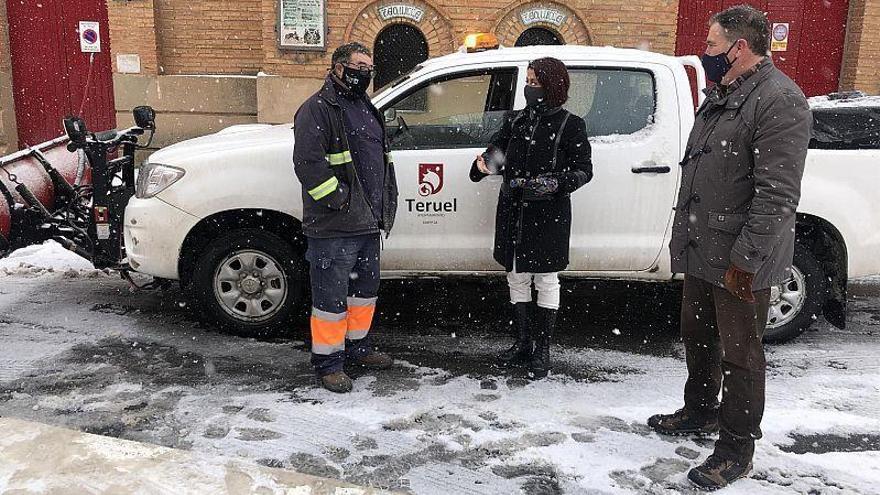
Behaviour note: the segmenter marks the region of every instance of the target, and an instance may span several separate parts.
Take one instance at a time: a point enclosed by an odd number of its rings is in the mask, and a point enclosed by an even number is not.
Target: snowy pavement
[[[133,293],[117,276],[64,264],[51,271],[0,259],[0,416],[25,419],[205,454],[233,456],[247,461],[360,484],[424,494],[663,493],[690,492],[684,473],[711,451],[711,440],[664,438],[649,431],[643,422],[649,415],[679,408],[685,371],[677,335],[677,287],[646,284],[564,282],[560,344],[554,348],[557,370],[550,379],[532,383],[519,370],[506,371],[491,367],[492,355],[510,343],[497,324],[505,290],[501,281],[384,281],[377,343],[400,359],[397,367],[381,374],[355,374],[355,392],[340,396],[315,388],[301,327],[285,338],[257,340],[220,334],[200,325],[178,291]],[[723,493],[879,493],[880,462],[880,279],[851,284],[848,329],[840,331],[824,322],[791,343],[768,348],[768,396],[763,438],[758,445],[753,474]],[[30,263],[45,266],[56,258],[40,251],[30,253]]]

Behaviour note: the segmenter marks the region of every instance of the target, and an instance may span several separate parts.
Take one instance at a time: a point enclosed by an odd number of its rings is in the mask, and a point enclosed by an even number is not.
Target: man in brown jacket
[[[685,347],[688,376],[684,389],[684,407],[674,413],[653,415],[647,423],[663,434],[707,434],[720,430],[713,455],[687,475],[692,482],[703,489],[716,489],[747,475],[752,468],[755,440],[761,437],[760,424],[764,409],[765,363],[762,339],[767,320],[770,288],[789,277],[795,243],[795,220],[811,124],[811,113],[802,91],[768,59],[770,29],[766,15],[750,6],[736,6],[716,14],[711,18],[703,64],[709,80],[717,83],[707,91],[707,98],[697,114],[682,164],[682,176],[670,246],[673,272],[685,274],[680,328]],[[724,385],[720,406],[717,398]]]

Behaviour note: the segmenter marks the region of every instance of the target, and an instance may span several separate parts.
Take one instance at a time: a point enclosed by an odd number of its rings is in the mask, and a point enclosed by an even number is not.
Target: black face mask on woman
[[[527,105],[532,108],[539,110],[547,108],[546,99],[546,91],[544,88],[531,86],[525,86],[524,93]]]
[[[363,70],[353,68],[343,65],[343,71],[342,80],[352,93],[358,96],[364,95],[371,82],[372,74],[371,70]]]

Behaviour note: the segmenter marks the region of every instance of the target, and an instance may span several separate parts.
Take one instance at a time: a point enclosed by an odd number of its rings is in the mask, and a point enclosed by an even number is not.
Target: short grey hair
[[[371,51],[364,44],[357,42],[351,42],[337,48],[332,55],[332,64],[331,68],[334,67],[338,63],[344,64],[350,62],[351,56],[355,53],[360,53],[368,56],[372,56]]]
[[[741,38],[747,41],[752,52],[756,55],[764,56],[768,54],[770,42],[770,24],[765,13],[751,6],[743,4],[731,7],[715,14],[710,18],[709,25],[717,23],[724,29],[726,39],[732,43]]]

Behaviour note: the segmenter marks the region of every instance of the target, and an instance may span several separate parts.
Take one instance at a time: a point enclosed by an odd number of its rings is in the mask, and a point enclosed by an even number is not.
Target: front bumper
[[[127,257],[130,265],[135,271],[166,279],[179,280],[178,266],[182,245],[187,235],[201,219],[154,197],[146,199],[131,198],[125,210],[124,223],[124,236]]]

